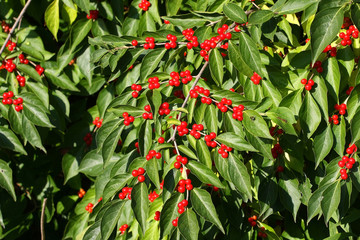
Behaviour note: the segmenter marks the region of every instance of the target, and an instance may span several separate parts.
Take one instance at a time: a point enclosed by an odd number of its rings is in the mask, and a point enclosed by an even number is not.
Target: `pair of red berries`
[[[35,69],[40,76],[41,76],[44,71],[44,68],[39,65],[37,65],[36,64]]]
[[[94,212],[93,211],[93,206],[95,206],[91,203],[87,203],[89,204],[85,207],[85,210],[89,212],[90,213]]]
[[[172,221],[172,225],[175,227],[177,227],[178,223],[178,217]]]
[[[248,221],[252,227],[256,226],[257,224],[257,217],[258,216],[254,215],[253,216],[248,218]]]
[[[328,45],[323,51],[323,53],[326,53],[330,51],[330,56],[335,57],[336,57],[337,53],[337,48],[335,47],[331,47],[331,45]]]
[[[318,73],[319,73],[323,72],[322,63],[321,61],[316,61],[312,67],[310,63],[310,68],[311,66],[314,70],[315,68]]]
[[[131,199],[131,194],[132,188],[130,187],[124,187],[119,194],[119,199],[123,199],[122,200],[126,198],[126,195],[130,201]]]
[[[347,96],[348,94],[349,96],[354,88],[353,86],[350,86],[348,90],[346,92]]]
[[[1,26],[4,32],[7,33],[11,31],[11,29],[9,25],[5,23],[7,22],[3,21],[1,22]]]
[[[188,161],[187,157],[184,157],[180,155],[177,155],[176,160],[176,162],[174,164],[174,168],[179,169],[180,169],[181,165],[181,164],[185,165],[189,162]]]
[[[216,134],[215,132],[211,132],[210,134],[205,136],[204,139],[208,147],[210,147],[215,148],[217,145],[218,144],[214,141],[212,141],[216,138]]]
[[[6,45],[6,46],[11,53],[16,47],[16,43],[11,41],[12,40],[9,40]]]
[[[180,193],[184,193],[186,189],[187,190],[190,191],[193,189],[193,185],[191,183],[191,179],[185,179],[187,180],[181,179],[178,183],[177,191]]]
[[[79,193],[78,191],[78,196],[79,198],[83,198],[83,197],[86,193],[84,189],[80,188]]]
[[[329,122],[331,123],[332,122],[336,125],[340,124],[339,123],[338,115],[335,114],[331,117],[329,117]]]
[[[279,155],[284,153],[283,149],[281,148],[280,144],[276,143],[278,144],[275,144],[273,148],[271,150],[273,158],[277,158],[278,156]]]
[[[132,176],[135,177],[140,176],[138,175],[142,175],[146,172],[145,171],[144,169],[140,167],[141,168],[136,169],[138,170],[134,169],[132,172]]]
[[[281,129],[278,129],[277,131],[277,126],[273,127],[271,127],[269,131],[271,136],[275,136],[277,134],[279,136],[283,134],[285,132]]]
[[[154,219],[155,221],[159,221],[160,220],[160,216],[161,212],[160,211],[156,211],[155,214]]]
[[[28,64],[29,62],[29,60],[25,58],[26,57],[22,54],[21,54],[18,56],[20,63],[24,64]]]
[[[218,149],[218,153],[224,158],[228,158],[229,154],[228,153],[232,151],[232,148],[225,145],[226,144],[221,144],[220,148]]]
[[[169,103],[167,102],[165,102],[161,104],[159,111],[158,110],[159,115],[164,115],[164,114],[166,115],[170,114],[171,110],[169,108]]]
[[[125,126],[129,126],[133,121],[134,123],[134,117],[129,115],[127,112],[124,112],[123,114],[124,120],[124,124]]]
[[[159,197],[159,194],[156,193],[156,191],[152,191],[154,192],[151,192],[148,196],[150,202],[152,202],[157,198]]]
[[[188,124],[184,121],[183,120],[179,126],[177,126],[177,129],[179,136],[183,136],[189,133],[189,129],[187,127]]]
[[[120,234],[124,234],[128,227],[129,227],[128,224],[123,224],[119,229],[119,231],[122,233]]]
[[[103,119],[100,119],[100,117],[96,117],[93,121],[93,124],[96,125],[97,128],[100,128],[102,125]]]
[[[160,152],[156,152],[155,150],[150,150],[148,154],[146,156],[146,160],[148,160],[148,161],[154,157],[157,159],[161,159],[162,156]]]

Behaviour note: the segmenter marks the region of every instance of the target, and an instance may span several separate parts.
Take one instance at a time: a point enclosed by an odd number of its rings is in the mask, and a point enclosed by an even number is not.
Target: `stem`
[[[260,8],[257,4],[256,6],[256,3],[252,2],[253,6],[254,6],[258,9],[260,10]]]
[[[24,6],[17,19],[11,29],[11,30],[8,35],[3,45],[0,50],[0,57],[3,52],[5,48],[7,43],[10,39],[12,34],[13,34],[15,30],[17,25],[18,25],[26,11],[26,10],[30,4],[31,2],[31,0],[28,0],[26,4]]]
[[[41,240],[45,240],[44,224],[45,206],[46,207],[47,198],[44,198],[42,206],[41,216],[40,223],[41,236]],[[29,0],[30,3],[31,0]]]

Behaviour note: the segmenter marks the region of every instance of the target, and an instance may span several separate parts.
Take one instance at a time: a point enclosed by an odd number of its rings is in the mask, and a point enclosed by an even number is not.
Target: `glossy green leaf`
[[[209,132],[213,132],[217,133],[218,128],[217,111],[215,106],[213,105],[209,105],[206,107],[205,116],[205,125],[207,129]]]
[[[255,136],[264,138],[273,139],[269,132],[269,129],[265,121],[256,111],[250,110],[245,110],[243,113],[243,124],[244,126],[247,130],[248,131]]]
[[[256,152],[257,150],[243,138],[243,136],[237,134],[232,132],[228,132],[218,135],[216,138],[219,142],[224,144],[239,151],[249,151]]]
[[[243,9],[237,5],[233,3],[228,3],[224,5],[223,10],[224,14],[230,19],[235,22],[240,23],[246,23],[247,21],[247,17]]]
[[[105,140],[102,149],[102,154],[104,163],[106,164],[110,159],[113,155],[116,148],[118,144],[118,141],[123,130],[125,125],[121,125],[121,126],[115,129],[114,130],[114,131],[109,134]]]
[[[333,214],[338,208],[340,202],[341,192],[341,181],[337,181],[332,184],[323,192],[321,204],[321,209],[324,215],[325,221],[327,223]]]
[[[147,76],[151,74],[157,67],[167,50],[165,48],[163,49],[156,49],[152,50],[146,55],[142,61],[142,64],[140,70],[140,80],[144,82]]]
[[[268,10],[259,10],[250,15],[249,20],[249,24],[261,24],[271,19],[274,15],[274,13],[272,11]]]
[[[209,62],[210,70],[212,77],[217,84],[221,86],[223,81],[224,72],[223,67],[224,67],[223,62],[223,58],[221,55],[219,50],[216,49],[218,48],[215,48],[211,50],[209,57]]]
[[[341,79],[339,66],[337,61],[336,58],[328,58],[328,60],[324,62],[324,71],[323,75],[326,83],[327,88],[331,96],[336,100],[338,99],[340,84],[340,77]]]
[[[290,211],[293,216],[295,222],[296,220],[297,213],[301,204],[301,193],[299,190],[299,183],[297,179],[293,179],[285,178],[287,179],[280,178],[279,181],[279,195],[280,201],[286,209]]]
[[[181,201],[183,200],[183,194],[178,193],[174,193],[171,197],[171,198],[166,201],[163,207],[163,209],[161,213],[160,221],[161,237],[162,238],[167,235],[171,234],[171,233],[174,229],[173,224],[172,226],[172,221],[178,217],[177,204]]]
[[[279,14],[287,14],[300,12],[304,10],[308,7],[315,3],[319,2],[319,0],[306,0],[302,1],[294,0],[289,0],[284,4],[280,10],[278,10]]]
[[[39,132],[38,131],[36,127],[31,123],[29,119],[27,119],[25,115],[22,115],[22,127],[23,131],[22,133],[25,139],[34,147],[35,147],[39,148],[45,152],[46,152],[46,150],[42,144],[42,143]]]
[[[100,222],[101,239],[109,239],[109,238],[115,227],[119,219],[124,208],[124,201],[123,201],[119,199],[114,201],[113,201],[109,207],[105,212],[103,216],[100,221],[101,223]]]
[[[242,161],[233,154],[231,153],[230,152],[228,160],[229,166],[229,175],[232,182],[241,193],[245,195],[250,201],[252,200],[251,183],[250,176],[248,172],[246,167]]]
[[[210,152],[208,148],[208,147],[204,141],[196,141],[196,150],[198,157],[199,161],[204,164],[210,169],[211,169],[212,165],[211,157],[210,156]]]
[[[224,186],[220,181],[213,171],[206,166],[201,163],[194,160],[192,160],[188,162],[187,166],[191,171],[198,179],[204,183],[211,184],[215,186],[220,188],[224,188]]]
[[[300,123],[303,131],[309,139],[311,137],[316,130],[319,125],[321,121],[321,113],[316,103],[310,93],[307,90],[303,103],[299,112]]]
[[[357,142],[360,138],[360,111],[358,111],[354,116],[350,124],[350,128],[351,132],[352,140],[351,142],[353,143]]]
[[[191,209],[187,209],[183,214],[181,214],[178,220],[178,227],[181,234],[186,240],[197,240],[200,228],[197,219],[196,214]]]
[[[341,122],[337,125],[333,125],[332,129],[334,138],[334,150],[339,154],[337,155],[342,156],[344,152],[346,139],[346,125],[345,120],[342,116],[339,121]]]
[[[20,142],[18,138],[10,129],[0,126],[0,144],[2,148],[10,149],[10,150],[14,151],[27,155],[27,154],[23,146]]]
[[[314,143],[315,163],[315,167],[316,169],[319,165],[329,153],[331,150],[333,146],[333,136],[332,132],[331,127],[329,124],[326,129],[320,134],[315,137],[314,139]]]
[[[297,136],[296,130],[294,129],[293,124],[297,123],[296,122],[295,118],[292,112],[287,108],[283,107],[278,107],[280,108],[274,108],[269,111],[266,113],[269,118],[283,129],[286,134],[289,134]]]
[[[312,218],[321,213],[321,202],[323,198],[323,192],[329,187],[331,183],[327,183],[329,184],[326,184],[321,187],[320,187],[313,192],[309,200],[308,204],[307,213],[308,217],[307,219],[307,223],[309,223]]]
[[[12,175],[12,171],[11,169],[6,162],[0,159],[0,186],[3,188],[10,194],[14,201],[16,201],[16,197],[13,182]]]
[[[79,166],[79,172],[81,172],[90,176],[97,176],[102,173],[103,167],[103,159],[101,155],[97,153],[95,149],[86,154],[82,160]]]
[[[132,190],[131,195],[132,200],[131,202],[131,206],[134,212],[134,215],[136,219],[139,223],[142,229],[143,233],[145,233],[146,228],[147,224],[147,220],[149,212],[148,195],[148,189],[145,183],[143,182],[134,186]]]
[[[152,182],[153,182],[157,189],[160,189],[159,169],[158,168],[158,160],[155,158],[151,158],[153,159],[148,160],[146,164],[146,172]]]
[[[59,27],[59,0],[54,0],[47,8],[45,12],[45,22],[48,28],[55,38],[57,41],[57,34]]]
[[[139,146],[140,152],[143,156],[147,155],[150,150],[151,150],[152,142],[152,138],[153,128],[152,130],[151,122],[148,120],[147,119],[142,125],[140,129],[139,136]]]
[[[230,61],[234,64],[235,68],[237,69],[243,74],[249,77],[250,77],[253,75],[253,71],[248,65],[242,57],[239,47],[234,43],[236,42],[232,40],[228,42],[228,49]]]

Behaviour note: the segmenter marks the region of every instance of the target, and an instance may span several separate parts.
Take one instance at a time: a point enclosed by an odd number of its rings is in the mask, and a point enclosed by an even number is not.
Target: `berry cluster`
[[[11,98],[14,96],[12,91],[10,91],[8,92],[3,94],[3,98],[2,102],[4,105],[8,105],[13,104],[15,105],[15,109],[18,113],[19,112],[23,109],[23,99],[20,97],[16,99],[12,100]]]
[[[352,43],[351,37],[357,39],[359,35],[359,32],[357,28],[353,25],[351,25],[347,31],[339,33],[339,37],[343,40],[341,40],[341,45],[344,46],[351,45]]]
[[[22,54],[21,53],[18,57],[21,64],[28,64],[29,62],[29,60],[25,58],[26,57]]]
[[[124,234],[128,227],[129,227],[128,224],[123,224],[119,229],[119,231],[122,233],[120,234]]]
[[[148,49],[154,49],[155,47],[155,39],[152,37],[146,37],[145,40],[146,42],[143,46],[143,48],[147,50]]]
[[[163,114],[167,115],[171,113],[169,112],[171,112],[169,108],[169,103],[167,102],[165,102],[161,104],[159,111],[158,110],[159,115],[165,115]]]
[[[180,125],[178,126],[177,127],[178,132],[179,136],[183,136],[189,133],[189,129],[187,127],[188,124],[186,123],[188,122],[182,121]]]
[[[40,76],[41,76],[41,75],[44,71],[44,67],[43,69],[40,65],[36,65],[35,68],[35,69]]]
[[[84,189],[80,188],[79,193],[78,191],[78,196],[79,198],[83,198],[83,197],[85,194],[86,193]]]
[[[5,67],[3,67],[1,69],[5,68],[9,73],[11,73],[15,70],[16,66],[16,65],[17,64],[13,63],[13,59],[9,59],[2,63],[3,64],[1,65]]]
[[[148,154],[146,156],[146,160],[148,160],[148,161],[154,157],[157,159],[160,159],[162,156],[160,152],[156,152],[155,150],[150,150]]]
[[[216,105],[220,111],[224,113],[228,111],[228,106],[230,106],[232,105],[232,100],[224,98],[223,99],[222,97],[221,102],[217,103]],[[226,104],[227,106],[225,106]]]
[[[119,199],[123,199],[122,200],[126,198],[127,196],[130,201],[131,199],[131,194],[132,188],[130,187],[124,187],[121,191],[118,196],[119,196]]]
[[[123,113],[124,120],[124,124],[125,126],[129,126],[130,124],[131,123],[135,121],[133,120],[135,120],[133,116],[131,116],[126,112]]]
[[[226,144],[221,144],[220,148],[218,149],[218,153],[224,158],[228,158],[229,154],[228,153],[232,151],[232,148],[225,145]]]
[[[98,17],[99,11],[97,10],[90,10],[86,17],[88,18],[86,19],[91,19],[96,20]]]
[[[353,86],[350,86],[348,90],[346,90],[346,94],[349,95],[350,95],[352,91],[354,88]]]
[[[191,183],[191,179],[185,179],[187,180],[181,179],[178,183],[177,191],[180,193],[184,193],[186,189],[187,190],[190,191],[193,189],[193,185]]]
[[[159,78],[157,77],[153,77],[148,79],[149,84],[148,86],[150,90],[157,89],[160,87]]]
[[[210,134],[205,136],[204,139],[207,145],[208,146],[214,148],[218,145],[217,144],[215,141],[212,141],[216,138],[216,134],[215,132],[211,132]]]
[[[330,56],[335,57],[336,57],[337,53],[337,48],[335,47],[331,47],[331,45],[328,45],[323,51],[323,53],[326,53],[330,51]]]
[[[156,191],[152,191],[154,192],[150,192],[150,194],[148,196],[150,202],[152,202],[157,198],[159,197],[159,194],[156,193]]]
[[[156,211],[155,214],[154,219],[155,221],[159,221],[160,219],[160,213],[161,215],[160,211]]]
[[[90,213],[94,212],[93,211],[93,206],[95,206],[91,203],[87,203],[89,204],[85,207],[85,210],[89,212]]]
[[[188,205],[188,201],[185,199],[183,200],[180,202],[179,202],[177,206],[178,206],[178,213],[181,214],[185,211],[185,209]]]
[[[195,86],[193,90],[190,90],[190,97],[192,98],[196,98],[200,95],[198,94],[202,94],[206,96],[207,98],[210,94],[210,91],[207,89],[202,88],[204,87]]]
[[[91,133],[87,133],[83,139],[88,147],[89,146],[90,146],[92,142],[93,138]]]
[[[345,103],[341,103],[343,104],[338,105],[340,104],[335,104],[334,109],[335,107],[335,110],[339,111],[340,116],[341,115],[345,115],[346,113],[346,111],[347,107]]]
[[[180,155],[179,154],[176,158],[176,162],[174,164],[174,168],[179,169],[181,166],[181,164],[185,165],[189,162],[188,161],[187,157],[183,157]]]
[[[226,33],[227,29],[228,31],[228,26],[229,25],[225,24],[223,26],[217,29],[217,32],[219,35],[215,37],[213,37],[209,40],[205,40],[204,42],[200,44],[200,48],[202,49],[200,52],[200,56],[202,56],[206,62],[207,61],[209,60],[209,56],[208,54],[210,50],[217,47],[217,43],[222,41],[226,39],[230,40],[232,36],[232,35],[230,32]]]
[[[178,72],[176,72],[174,71],[170,73],[171,80],[170,78],[169,83],[169,85],[172,86],[176,86],[176,87],[180,86],[180,76]],[[182,91],[180,90],[177,91],[176,90],[174,94],[179,91]]]
[[[281,148],[280,144],[276,143],[278,144],[275,144],[273,148],[272,147],[271,151],[273,158],[277,158],[278,156],[279,155],[284,153],[283,149]]]
[[[243,119],[243,112],[245,108],[243,104],[242,106],[241,103],[238,107],[234,107],[233,110],[232,118],[238,120],[238,121],[242,121]]]
[[[347,169],[352,169],[352,168],[355,163],[355,159],[351,155],[357,151],[357,148],[355,144],[354,144],[350,146],[346,149],[346,153],[350,156],[343,156],[341,160],[338,163],[338,164],[341,169],[340,168],[341,179],[345,180],[348,178]]]
[[[197,47],[199,45],[198,40],[199,39],[195,36],[194,35],[194,30],[190,28],[188,29],[186,29],[182,31],[182,33],[184,36],[189,42],[187,43],[187,47],[188,49],[192,49],[193,47]]]
[[[145,179],[144,175],[142,175],[146,172],[145,171],[144,169],[140,167],[140,168],[136,170],[135,168],[132,172],[132,176],[135,177],[137,177],[139,182],[143,182]]]
[[[200,139],[201,137],[201,133],[197,131],[202,131],[204,128],[205,127],[201,124],[193,124],[192,129],[190,132],[190,136],[191,135],[196,139]]]
[[[311,66],[314,70],[315,68],[318,73],[322,73],[323,72],[322,63],[321,61],[316,61],[312,67],[310,63],[310,68]]]
[[[312,88],[314,84],[314,81],[311,79],[308,80],[304,78],[305,79],[301,79],[301,82],[304,86],[305,84],[305,90],[310,91]]]
[[[252,227],[256,226],[257,224],[257,217],[258,216],[254,215],[253,216],[248,218],[248,221]]]
[[[333,117],[329,117],[329,123],[333,122],[333,124],[338,125],[339,123],[338,115],[334,114],[334,115],[331,116]]]
[[[145,119],[151,119],[149,120],[153,119],[153,114],[149,111],[151,110],[147,111],[150,113],[143,113],[142,115],[143,119],[147,120]],[[151,106],[147,105],[144,107],[145,110],[148,109],[147,107],[151,108],[149,107]]]
[[[142,86],[141,85],[133,84],[131,86],[132,91],[133,89],[132,96],[133,98],[137,98],[139,96],[139,92],[142,90]]]
[[[341,28],[344,29],[348,28],[351,24],[352,26],[352,22],[350,18],[348,17],[344,17],[343,23]]]
[[[12,30],[11,29],[9,25],[4,21],[3,22],[2,20],[1,25],[3,32],[8,33]]]
[[[177,90],[175,91],[174,92],[174,96],[181,99],[185,99],[185,97],[182,90]]]
[[[148,11],[148,9],[151,5],[151,4],[149,1],[145,0],[141,0],[141,4],[140,2],[138,6],[140,7],[138,8],[140,8],[144,11]]]
[[[261,227],[258,233],[258,237],[263,238],[267,238],[267,234],[265,232],[265,228],[263,227]]]
[[[100,128],[102,125],[103,119],[100,119],[100,117],[96,117],[93,121],[93,124],[96,125],[97,128]]]
[[[16,43],[11,41],[12,40],[9,40],[6,45],[6,46],[11,53],[15,48],[16,46]]]
[[[176,48],[177,45],[176,40],[177,42],[177,37],[175,35],[169,34],[168,33],[167,38],[170,42],[169,43],[165,43],[165,48],[167,49]]]
[[[256,85],[260,84],[261,76],[255,72],[254,72],[252,77],[250,78],[252,82]]]

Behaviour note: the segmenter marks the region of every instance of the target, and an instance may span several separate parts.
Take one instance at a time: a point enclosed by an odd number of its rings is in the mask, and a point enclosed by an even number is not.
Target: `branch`
[[[44,198],[42,206],[41,216],[40,223],[41,236],[41,240],[45,240],[44,224],[45,206],[46,207],[47,198]],[[31,0],[29,0],[30,3]]]
[[[31,2],[31,0],[28,0],[26,4],[24,6],[18,17],[15,22],[11,29],[11,30],[8,35],[3,45],[0,50],[0,57],[3,52],[5,48],[7,43],[10,39],[12,34],[13,34],[15,30],[17,25],[18,25],[26,11],[26,10],[30,4]]]

